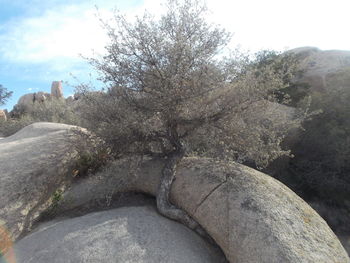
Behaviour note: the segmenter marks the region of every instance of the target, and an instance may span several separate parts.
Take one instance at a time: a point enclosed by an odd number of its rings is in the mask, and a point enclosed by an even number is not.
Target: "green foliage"
[[[106,149],[103,149],[92,152],[83,152],[79,153],[79,157],[76,163],[76,165],[74,171],[74,176],[85,176],[90,174],[94,174],[96,172],[108,162],[108,159],[109,153]]]
[[[46,220],[56,216],[58,206],[63,199],[63,191],[62,189],[58,189],[51,195],[50,200],[51,203],[49,207],[40,214],[40,220]]]
[[[75,138],[72,144],[75,148],[78,157],[73,170],[73,176],[85,176],[96,173],[99,169],[107,164],[111,159],[110,149],[105,142],[94,135],[86,131],[82,131],[79,129],[73,129],[72,131],[76,134]],[[93,145],[93,147],[86,146],[88,145]]]
[[[312,98],[311,109],[322,109],[322,113],[314,116],[303,124],[304,130],[292,144],[292,152],[295,157],[290,160],[280,167],[271,168],[272,173],[279,179],[305,199],[310,200],[322,201],[332,205],[343,206],[347,203],[350,210],[350,194],[349,190],[350,186],[350,135],[350,103],[350,89],[346,87],[320,93],[315,92],[311,93]]]
[[[310,85],[306,83],[295,83],[297,84],[292,84],[289,86],[281,90],[281,92],[284,96],[279,97],[279,101],[281,101],[282,102],[286,95],[289,97],[290,101],[289,105],[293,106],[294,107],[298,107],[303,100],[309,96],[310,96]]]
[[[346,200],[350,200],[350,194],[349,190],[350,184],[350,136],[349,138],[350,130],[350,103],[350,89],[340,89],[324,94],[313,94],[313,107],[323,109],[323,113],[313,118],[312,120],[305,123],[305,132],[299,143],[296,146],[294,150],[296,156],[291,163],[294,170],[299,176],[303,187],[320,198],[327,199],[331,202],[342,203]]]
[[[252,64],[257,70],[260,74],[264,74],[264,68],[269,67],[271,71],[276,73],[280,72],[284,86],[277,90],[273,90],[273,94],[277,99],[278,103],[286,104],[294,107],[298,107],[300,102],[308,96],[310,95],[310,86],[306,83],[295,83],[295,79],[299,79],[305,72],[299,68],[299,57],[291,53],[282,53],[271,50],[263,50],[255,53],[255,60]]]
[[[52,206],[54,208],[56,208],[61,200],[62,200],[63,196],[62,193],[63,195],[63,191],[59,189],[57,190],[56,190],[53,194],[51,198]]]

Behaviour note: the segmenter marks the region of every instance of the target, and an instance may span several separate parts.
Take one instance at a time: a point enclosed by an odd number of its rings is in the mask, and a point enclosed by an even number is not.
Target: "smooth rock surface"
[[[335,235],[321,217],[309,206],[288,188],[271,177],[250,168],[234,163],[230,164],[203,158],[185,158],[179,165],[171,194],[172,202],[186,211],[201,224],[221,248],[230,262],[267,262],[271,263],[290,262],[337,262],[346,263],[350,261],[344,249]],[[0,220],[5,221],[12,234],[17,235],[31,223],[38,210],[60,184],[63,176],[56,175],[62,165],[55,154],[61,148],[64,157],[67,152],[62,138],[67,136],[68,125],[39,123],[27,127],[15,135],[0,141],[0,195]],[[156,195],[164,161],[145,160],[135,173],[131,173],[128,161],[110,168],[109,172],[105,171],[90,177],[76,181],[64,195],[56,210],[58,214],[75,208],[94,199],[108,198],[118,192],[140,192]],[[70,175],[67,171],[61,174]],[[18,160],[18,164],[11,161]]]
[[[73,126],[61,124],[49,123],[35,123],[24,128],[15,134],[0,140],[0,222],[3,222],[15,241],[22,233],[30,228],[32,223],[45,208],[55,190],[74,177],[70,171],[71,167],[75,162],[74,152],[69,142],[71,135],[70,130]]]
[[[177,174],[171,194],[172,201],[192,216],[195,220],[201,224],[221,248],[230,262],[258,263],[303,262],[321,262],[325,263],[336,262],[346,263],[350,262],[349,257],[338,239],[323,219],[305,202],[283,184],[268,176],[255,170],[239,164],[233,163],[229,164],[208,159],[192,158],[185,158],[178,167]],[[163,164],[161,161],[154,161],[150,160],[143,163],[138,172],[133,176],[128,173],[128,165],[112,167],[109,172],[97,174],[93,177],[87,178],[72,186],[64,195],[58,211],[63,212],[107,195],[120,191],[131,191],[142,192],[155,195],[157,190]],[[124,183],[126,177],[131,183]]]
[[[153,207],[127,207],[89,214],[84,216],[57,222],[50,222],[40,226],[35,231],[18,242],[14,247],[17,263],[81,263],[96,262],[145,263],[164,262],[181,263],[185,262],[192,263],[215,263],[224,262],[224,257],[192,231],[180,224],[159,215]]]
[[[344,88],[350,88],[350,51],[334,50],[325,50],[325,51],[312,47],[305,47],[294,49],[289,51],[298,55],[301,59],[301,68],[305,71],[300,81],[308,83],[311,87],[311,91],[316,92],[320,92],[322,93]]]

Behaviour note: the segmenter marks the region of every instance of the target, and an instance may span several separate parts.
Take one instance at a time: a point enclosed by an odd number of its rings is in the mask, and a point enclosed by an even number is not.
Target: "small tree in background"
[[[4,105],[9,98],[10,98],[13,92],[10,92],[0,84],[0,106]]]
[[[261,57],[251,60],[243,54],[223,58],[222,52],[230,40],[230,34],[219,27],[206,22],[204,18],[207,13],[206,7],[198,0],[186,1],[168,0],[167,11],[158,21],[148,13],[131,24],[121,15],[115,14],[116,27],[105,23],[111,43],[106,47],[107,54],[103,57],[88,59],[101,75],[101,79],[107,86],[107,90],[93,93],[86,87],[80,87],[78,91],[84,94],[85,107],[81,111],[86,127],[101,136],[111,147],[117,159],[130,155],[138,155],[164,158],[166,162],[162,172],[162,176],[157,195],[157,205],[161,214],[180,222],[203,234],[201,227],[183,211],[173,206],[169,201],[169,195],[172,183],[175,177],[177,164],[184,156],[195,153],[204,156],[217,157],[238,161],[254,161],[256,165],[264,166],[272,160],[290,152],[280,149],[280,143],[290,128],[299,125],[303,117],[297,111],[276,103],[277,99],[276,92],[287,87],[286,78],[295,71],[295,67],[278,57],[272,63],[262,63]]]

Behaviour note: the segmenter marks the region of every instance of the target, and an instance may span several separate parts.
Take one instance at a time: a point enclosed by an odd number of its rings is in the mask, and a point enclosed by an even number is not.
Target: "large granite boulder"
[[[146,206],[142,207],[126,207],[89,214],[79,217],[46,223],[41,225],[32,233],[19,241],[14,247],[17,263],[53,263],[99,262],[123,262],[144,263],[163,262],[214,263],[225,262],[224,256],[192,231],[181,224],[160,216],[153,207]]]
[[[35,100],[35,93],[27,93],[29,94],[22,95],[19,99],[17,103],[14,108],[14,110],[20,112],[20,111],[25,112],[26,112],[32,108],[34,104]]]
[[[301,63],[301,68],[305,71],[302,77],[299,81],[308,83],[311,87],[311,92],[322,92],[320,93],[328,92],[342,88],[350,88],[350,51],[334,50],[329,50],[323,51],[314,47],[303,47],[295,49],[289,51],[299,56]]]
[[[178,166],[176,179],[171,192],[172,202],[189,213],[202,226],[221,248],[230,262],[279,262],[339,262],[350,263],[349,258],[340,242],[322,218],[300,198],[285,186],[267,175],[242,165],[200,158],[185,158]],[[70,181],[72,172],[68,169],[70,161],[74,159],[63,139],[69,135],[69,126],[60,124],[42,124],[38,123],[27,127],[18,133],[0,142],[0,195],[0,218],[15,238],[27,230],[40,211],[44,210],[51,195],[63,184],[68,188],[54,208],[57,215],[68,214],[75,209],[98,199],[109,199],[121,192],[141,192],[152,195],[156,194],[164,161],[158,160],[145,160],[135,172],[130,171],[129,161],[113,164],[105,170],[95,175],[77,180],[72,184],[65,184],[65,180]],[[66,232],[67,237],[75,239],[75,232],[70,228],[70,233]],[[27,243],[19,248],[36,249],[34,244],[30,245]],[[63,254],[51,254],[51,258],[60,258]],[[80,240],[89,239],[88,233]],[[45,230],[42,229],[32,235],[37,235]],[[100,241],[97,237],[94,242]],[[14,163],[15,158],[18,162]]]
[[[33,222],[39,215],[50,203],[51,197],[58,188],[63,186],[73,178],[71,169],[75,164],[77,156],[76,152],[70,143],[70,139],[74,137],[71,131],[72,126],[68,125],[51,123],[35,123],[24,128],[15,134],[0,140],[0,222],[9,232],[11,237],[15,240],[22,234],[30,229]]]
[[[221,248],[230,262],[257,262],[261,263],[300,262],[336,262],[349,263],[350,261],[346,252],[338,239],[323,219],[306,203],[293,192],[281,183],[266,175],[248,167],[235,163],[230,164],[209,159],[185,158],[178,167],[176,180],[173,185],[171,196],[172,201],[192,216],[196,221],[200,223]],[[164,164],[162,161],[149,160],[143,163],[138,171],[130,175],[128,162],[112,166],[93,177],[87,178],[72,186],[64,195],[57,212],[63,213],[86,204],[92,203],[97,199],[110,198],[118,192],[125,191],[143,192],[155,196],[161,175],[161,170]]]

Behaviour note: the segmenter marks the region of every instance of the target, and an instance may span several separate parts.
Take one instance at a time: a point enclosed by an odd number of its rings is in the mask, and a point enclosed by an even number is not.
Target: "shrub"
[[[19,108],[16,117],[10,118],[6,121],[0,122],[0,134],[2,134],[6,137],[11,135],[15,133],[24,127],[32,123],[37,122],[52,122],[68,124],[73,125],[80,125],[79,117],[75,109],[72,105],[67,104],[64,99],[51,99],[43,102],[38,102],[34,103],[31,107],[22,112]]]

